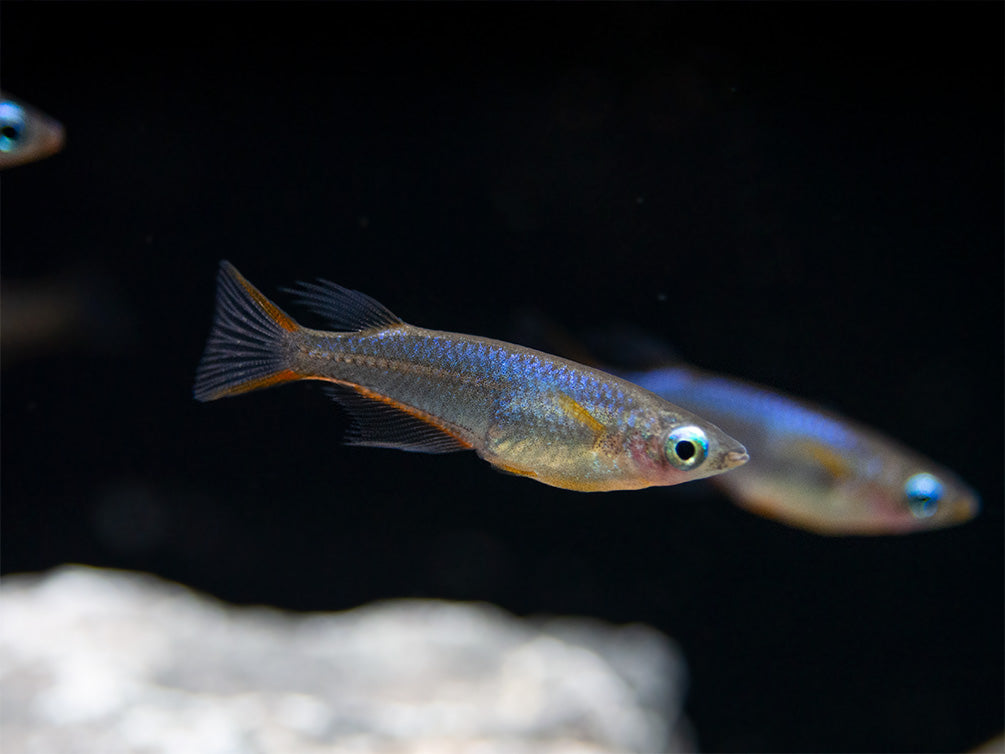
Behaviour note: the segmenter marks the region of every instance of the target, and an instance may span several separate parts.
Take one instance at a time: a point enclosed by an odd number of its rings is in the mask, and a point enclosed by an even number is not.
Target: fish
[[[847,536],[899,535],[960,524],[976,516],[980,508],[979,496],[951,471],[870,427],[771,388],[680,364],[638,371],[616,371],[623,377],[705,417],[745,443],[752,460],[748,464],[713,480],[736,504],[756,514],[820,535]]]
[[[65,132],[63,126],[51,117],[5,93],[0,92],[0,170],[31,162],[50,156],[61,149],[65,140]]]
[[[83,270],[69,270],[34,279],[4,277],[0,282],[0,301],[3,305],[0,320],[0,368],[5,370],[20,363],[73,351],[115,350],[128,340],[131,318],[112,281],[99,271]]]
[[[288,289],[300,303],[327,319],[333,331],[304,328],[244,278],[226,259],[218,268],[215,316],[205,351],[197,370],[193,394],[198,401],[210,401],[299,380],[324,380],[329,393],[353,420],[343,441],[351,445],[385,447],[430,454],[472,450],[496,469],[564,489],[587,492],[625,490],[677,484],[735,470],[749,459],[744,447],[718,427],[617,376],[555,356],[502,341],[410,326],[373,298],[325,280]]]

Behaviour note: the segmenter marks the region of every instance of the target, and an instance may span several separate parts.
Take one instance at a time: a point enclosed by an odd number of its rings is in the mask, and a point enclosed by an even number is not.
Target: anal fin
[[[492,463],[492,468],[501,473],[514,476],[519,476],[531,478],[538,478],[537,474],[533,472],[513,466],[509,466],[495,462]]]
[[[325,386],[325,392],[345,409],[353,421],[344,439],[345,443],[351,445],[394,448],[406,451],[436,454],[473,449],[472,445],[464,440],[433,417],[419,410],[362,387],[338,383],[331,383]]]

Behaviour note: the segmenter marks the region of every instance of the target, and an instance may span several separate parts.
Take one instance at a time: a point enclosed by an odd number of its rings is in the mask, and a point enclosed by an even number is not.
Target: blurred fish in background
[[[5,369],[21,362],[69,351],[113,350],[128,340],[131,332],[130,319],[113,280],[99,272],[80,271],[58,273],[40,278],[4,279],[0,285],[0,361]]]
[[[118,347],[128,336],[129,320],[111,277],[99,271],[92,271],[79,267],[32,279],[11,279],[6,275],[0,283],[0,360],[4,368],[30,359],[71,350],[108,349]],[[58,121],[6,93],[0,92],[0,169],[26,164],[48,157],[62,149],[65,139],[65,129]]]
[[[745,442],[753,460],[736,476],[720,479],[719,484],[738,505],[760,515],[820,534],[841,535],[883,535],[908,533],[958,524],[972,519],[980,509],[977,494],[951,471],[867,427],[770,388],[684,366],[625,374],[627,379],[709,417]]]
[[[1005,732],[1002,732],[979,746],[970,750],[970,754],[1005,754]]]
[[[951,471],[862,424],[776,390],[739,379],[706,372],[681,362],[674,352],[661,341],[627,327],[599,331],[587,337],[587,350],[550,323],[534,324],[532,315],[520,326],[535,339],[546,338],[561,343],[560,351],[593,363],[588,351],[593,348],[613,362],[650,368],[615,371],[624,378],[705,417],[745,444],[752,459],[743,467],[713,480],[740,506],[755,513],[820,535],[896,535],[950,526],[970,520],[979,512],[979,495]]]
[[[61,150],[65,140],[65,131],[59,122],[38,110],[12,97],[6,93],[0,92],[0,170],[42,159]]]

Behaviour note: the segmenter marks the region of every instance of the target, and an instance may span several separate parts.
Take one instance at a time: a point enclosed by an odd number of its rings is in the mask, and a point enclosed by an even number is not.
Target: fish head
[[[866,454],[842,454],[829,447],[802,443],[788,448],[788,453],[767,453],[737,473],[717,480],[743,508],[789,525],[826,535],[897,535],[955,525],[973,518],[979,510],[979,498],[973,490],[951,472],[923,458],[889,443],[870,446]]]
[[[863,496],[870,509],[875,529],[863,533],[907,533],[950,526],[966,522],[976,516],[980,508],[979,497],[968,485],[951,472],[923,459],[908,455],[894,460],[887,460],[882,474],[866,481]]]
[[[662,414],[654,425],[637,434],[629,444],[630,453],[639,471],[651,486],[667,486],[700,479],[719,474],[741,466],[750,458],[742,444],[714,425],[691,415],[682,415],[676,411]]]
[[[61,124],[38,110],[21,102],[5,93],[0,93],[0,168],[7,168],[44,158],[60,150],[64,142],[64,130]]]

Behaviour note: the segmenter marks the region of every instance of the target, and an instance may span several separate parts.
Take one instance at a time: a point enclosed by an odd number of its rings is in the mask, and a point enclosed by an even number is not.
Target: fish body
[[[747,458],[744,447],[713,425],[624,379],[551,355],[496,340],[421,328],[406,324],[375,300],[331,283],[305,284],[299,290],[301,301],[331,321],[336,331],[305,329],[252,286],[231,264],[221,263],[215,322],[196,378],[195,398],[206,401],[296,380],[322,380],[356,421],[347,438],[349,443],[433,453],[472,449],[499,470],[530,477],[552,486],[581,491],[608,491],[674,484],[717,474],[743,464]]]
[[[0,170],[41,159],[57,152],[62,148],[64,141],[64,129],[60,123],[36,109],[4,93],[0,93]]]
[[[683,366],[676,366],[622,374],[628,379],[715,422],[729,434],[742,439],[752,458],[747,465],[715,480],[738,504],[758,514],[824,535],[872,535],[899,534],[951,525],[971,519],[979,509],[978,496],[952,472],[865,426],[769,388]]]

